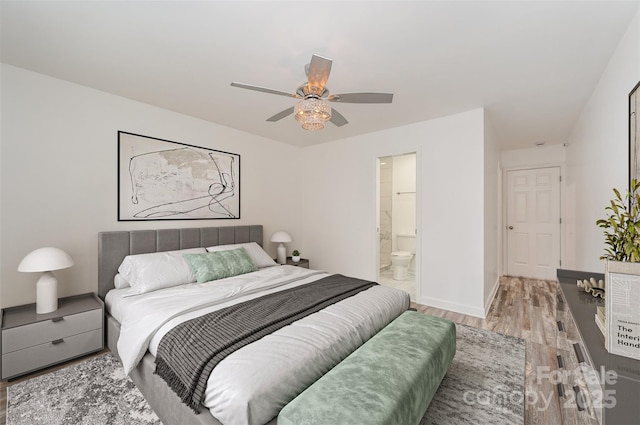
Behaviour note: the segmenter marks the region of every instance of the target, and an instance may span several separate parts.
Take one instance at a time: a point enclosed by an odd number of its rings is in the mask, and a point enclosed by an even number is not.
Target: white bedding
[[[403,291],[381,286],[375,286],[308,316],[236,351],[220,362],[209,377],[204,403],[219,421],[226,425],[263,425],[276,416],[281,408],[350,353],[409,307],[409,295]],[[243,275],[202,284],[194,283],[133,296],[126,289],[110,291],[106,299],[108,310],[121,324],[118,350],[127,374],[134,368],[148,349],[155,357],[158,345],[163,335],[179,323],[209,312],[270,293],[312,282],[328,275],[322,272],[291,266],[280,266],[267,268]]]

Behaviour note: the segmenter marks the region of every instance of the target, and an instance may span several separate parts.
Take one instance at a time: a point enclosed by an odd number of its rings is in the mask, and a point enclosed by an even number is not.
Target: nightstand
[[[300,261],[296,262],[293,262],[291,257],[287,257],[286,265],[298,266],[300,267],[309,269],[309,261],[310,260],[301,258]]]
[[[2,310],[1,345],[2,358],[1,367],[1,379],[8,379],[94,352],[102,350],[104,346],[103,324],[104,320],[104,303],[94,294],[84,294],[58,299],[59,310],[45,314],[37,314],[35,304],[7,308]]]

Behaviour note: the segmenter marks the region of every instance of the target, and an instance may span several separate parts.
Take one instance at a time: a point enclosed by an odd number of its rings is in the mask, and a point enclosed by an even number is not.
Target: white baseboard
[[[484,311],[484,315],[485,319],[488,314],[489,310],[496,295],[500,286],[500,277],[498,276],[495,281],[492,289],[491,294],[485,301]]]
[[[480,308],[462,304],[452,303],[451,302],[432,297],[421,297],[417,302],[421,304],[438,308],[454,312],[468,315],[480,318],[485,318],[485,314],[484,309]]]

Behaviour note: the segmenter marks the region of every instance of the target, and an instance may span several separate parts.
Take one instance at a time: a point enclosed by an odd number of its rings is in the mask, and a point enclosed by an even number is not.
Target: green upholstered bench
[[[277,420],[278,425],[418,425],[440,384],[454,356],[456,349],[456,336],[455,325],[450,321],[411,311],[406,311],[303,392],[282,409]]]

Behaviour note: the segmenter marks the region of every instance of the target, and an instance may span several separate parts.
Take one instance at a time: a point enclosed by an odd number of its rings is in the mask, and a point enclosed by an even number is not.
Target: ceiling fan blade
[[[339,127],[340,127],[348,123],[347,119],[333,108],[332,109],[332,116],[330,120],[333,124]]]
[[[335,94],[329,95],[326,99],[333,102],[350,103],[392,103],[393,97],[393,93],[345,93],[343,94]]]
[[[232,82],[230,86],[235,87],[251,90],[272,94],[295,98],[300,99],[301,97],[300,95],[281,91],[262,87],[258,86],[241,83],[236,82]]]
[[[267,119],[266,121],[273,122],[279,121],[280,120],[286,117],[294,112],[294,108],[290,106],[290,108],[284,110]]]
[[[311,92],[319,96],[321,95],[328,80],[333,60],[316,55],[313,55],[308,70],[308,85],[310,92]]]

